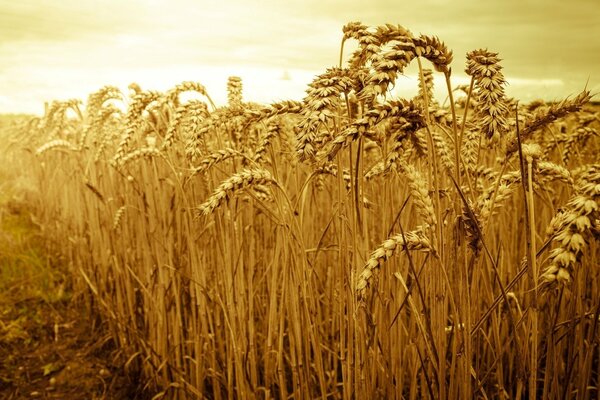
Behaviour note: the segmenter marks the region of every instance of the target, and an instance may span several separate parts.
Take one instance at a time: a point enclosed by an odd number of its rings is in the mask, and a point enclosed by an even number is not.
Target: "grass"
[[[45,237],[31,212],[35,207],[31,202],[31,189],[22,175],[16,173],[5,166],[1,170],[2,190],[0,200],[0,399],[34,398],[57,399],[99,399],[144,398],[144,391],[129,380],[134,371],[125,371],[104,328],[89,311],[83,292],[74,290],[72,274],[65,263],[65,258],[55,251],[57,245],[50,237]]]
[[[13,187],[15,176],[11,177],[4,173],[2,179],[3,183],[0,213],[0,227],[1,237],[0,242],[1,252],[0,261],[2,265],[0,272],[0,295],[3,301],[7,302],[13,292],[17,291],[25,298],[40,298],[49,303],[61,301],[65,295],[65,272],[49,266],[48,254],[38,228],[28,214],[28,205],[20,201]]]
[[[75,100],[53,103],[44,117],[23,121],[6,129],[7,156],[33,186],[31,209],[44,236],[55,237],[75,289],[87,293],[129,367],[142,370],[146,385],[160,398],[408,398],[592,398],[599,395],[598,312],[598,230],[600,174],[595,155],[598,149],[598,114],[587,91],[558,103],[520,104],[504,94],[505,81],[497,54],[482,49],[466,54],[470,86],[456,89],[452,85],[453,54],[437,37],[414,36],[400,26],[369,27],[354,22],[344,26],[343,46],[356,39],[358,47],[350,59],[314,78],[304,100],[261,105],[243,101],[240,79],[229,80],[229,105],[217,109],[201,84],[185,82],[162,94],[132,85],[129,97],[108,86],[91,95],[85,105]],[[388,91],[407,64],[418,62],[421,78],[419,95],[412,99],[393,98]],[[449,97],[441,104],[431,96],[432,74],[443,74]],[[196,92],[194,100],[180,102],[180,92]]]

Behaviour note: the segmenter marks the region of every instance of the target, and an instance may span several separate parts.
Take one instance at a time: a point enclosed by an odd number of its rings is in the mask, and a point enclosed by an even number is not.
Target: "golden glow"
[[[460,83],[466,51],[481,47],[500,52],[508,85],[507,94],[525,100],[541,97],[556,99],[578,92],[586,85],[600,91],[598,71],[600,64],[600,26],[597,22],[600,6],[598,0],[580,0],[564,2],[558,0],[534,1],[507,0],[494,2],[437,0],[405,2],[378,0],[373,2],[300,0],[286,1],[205,0],[63,1],[24,0],[0,3],[0,106],[3,112],[42,112],[44,101],[75,97],[84,99],[89,93],[106,84],[124,87],[134,81],[146,88],[164,90],[183,80],[194,80],[204,83],[218,103],[225,101],[225,82],[228,75],[240,75],[244,81],[244,95],[247,100],[265,102],[288,98],[300,99],[312,77],[337,62],[342,26],[349,21],[358,20],[370,25],[389,23],[404,25],[415,33],[438,35],[455,53],[454,69],[455,83]],[[411,91],[417,80],[409,72],[407,78],[399,80],[399,90]]]

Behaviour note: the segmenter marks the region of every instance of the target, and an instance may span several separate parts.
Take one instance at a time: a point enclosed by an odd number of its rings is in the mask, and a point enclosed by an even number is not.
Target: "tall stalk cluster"
[[[38,188],[36,216],[49,236],[69,238],[60,243],[75,277],[110,330],[128,368],[140,370],[161,398],[340,398],[588,398],[599,393],[599,246],[600,166],[595,157],[598,150],[598,112],[589,106],[589,91],[560,102],[527,106],[507,97],[499,55],[484,49],[467,53],[465,71],[472,80],[457,99],[452,80],[453,54],[437,36],[415,35],[400,25],[369,27],[355,21],[344,26],[340,55],[351,40],[358,43],[350,58],[316,76],[302,100],[262,105],[244,101],[239,77],[228,80],[228,105],[216,107],[202,84],[187,81],[162,94],[133,85],[130,97],[110,85],[89,96],[84,108],[76,101],[54,102],[44,117],[11,128],[12,150]],[[419,68],[419,95],[409,100],[393,87],[412,62]],[[434,99],[433,82],[438,76],[447,88],[447,99]],[[182,92],[195,93],[193,100],[181,101]]]

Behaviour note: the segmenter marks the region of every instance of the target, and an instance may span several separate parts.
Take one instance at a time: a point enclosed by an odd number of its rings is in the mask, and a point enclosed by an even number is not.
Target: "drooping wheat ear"
[[[151,159],[155,157],[163,157],[163,154],[155,147],[143,147],[145,148],[140,148],[133,151],[127,154],[121,158],[120,162],[117,167],[121,168],[134,161],[142,158]]]
[[[407,178],[411,197],[417,209],[418,214],[422,217],[426,225],[431,227],[435,226],[437,221],[432,200],[429,193],[428,183],[419,171],[409,164],[401,164],[398,168]]]
[[[172,105],[176,108],[180,105],[179,98],[179,94],[184,92],[193,91],[198,93],[206,98],[214,110],[216,108],[204,85],[198,82],[190,81],[184,81],[171,89],[167,92],[165,97],[161,99],[161,103],[166,102]]]
[[[54,118],[56,114],[60,107],[60,102],[55,100],[51,102],[47,108],[46,107],[45,113],[39,125],[40,129],[47,130],[51,129],[51,128],[54,123]]]
[[[577,129],[573,132],[566,134],[566,140],[563,149],[562,155],[562,160],[565,165],[567,165],[573,152],[577,146],[581,146],[585,144],[592,136],[599,136],[598,132],[595,128],[587,127],[581,127]]]
[[[256,163],[261,164],[265,161],[264,158],[266,153],[274,138],[280,136],[281,126],[278,120],[272,118],[267,121],[266,130],[263,135],[261,135],[259,143],[255,150],[252,158]]]
[[[188,136],[186,148],[186,153],[192,164],[195,164],[201,154],[200,145],[205,144],[207,149],[211,149],[223,146],[222,141],[228,139],[225,132],[226,116],[230,114],[232,122],[239,114],[229,107],[223,107],[212,112],[205,118],[201,119],[193,136]],[[196,159],[192,158],[196,153]],[[231,146],[235,146],[232,142]],[[212,147],[213,143],[216,147]]]
[[[241,125],[247,126],[279,115],[288,114],[298,114],[304,111],[304,103],[297,101],[288,100],[284,101],[278,102],[256,109],[248,108],[244,110],[244,120]]]
[[[364,60],[366,51],[373,71],[370,75],[367,84],[358,96],[366,100],[374,99],[378,95],[387,93],[388,89],[395,84],[397,76],[402,73],[415,57],[421,56],[433,63],[436,70],[444,72],[448,72],[448,67],[452,60],[452,53],[438,38],[422,35],[414,38],[409,31],[399,26],[387,26],[378,28],[374,36],[375,40],[370,36],[366,35],[368,40],[366,45],[361,47],[361,51],[352,60]],[[385,50],[381,47],[384,43],[388,44]]]
[[[426,59],[432,63],[437,71],[447,73],[453,58],[452,50],[451,52],[444,43],[434,36],[419,35],[421,36],[413,38],[413,42],[416,54]]]
[[[96,113],[91,117],[91,121],[85,126],[82,134],[79,140],[79,147],[82,148],[86,145],[86,141],[90,134],[95,136],[92,140],[102,143],[104,135],[103,134],[103,128],[105,123],[115,114],[119,115],[122,113],[120,109],[113,104],[106,104],[96,110]]]
[[[112,86],[108,85],[103,87],[97,91],[89,95],[87,101],[85,109],[88,118],[95,118],[96,116],[107,101],[112,100],[123,100],[123,95],[119,88]]]
[[[600,111],[585,110],[585,112],[582,112],[577,115],[577,126],[582,127],[586,127],[593,123],[598,122],[600,119]]]
[[[314,159],[318,148],[317,137],[321,131],[328,132],[327,123],[336,117],[334,111],[341,106],[341,95],[350,93],[356,84],[356,77],[349,69],[333,68],[329,68],[325,73],[318,76],[309,85],[307,91],[307,95],[304,100],[305,106],[302,114],[303,118],[298,126],[297,145],[296,151],[301,161]]]
[[[415,150],[418,157],[426,157],[428,153],[428,146],[426,136],[426,129],[416,129],[410,137],[411,142]]]
[[[104,106],[97,115],[90,128],[90,132],[95,136],[94,140],[97,144],[96,153],[93,159],[97,162],[100,158],[108,146],[112,145],[116,137],[117,127],[121,127],[123,116],[122,111],[113,105],[109,104]]]
[[[115,113],[121,113],[120,109],[111,103],[105,103],[110,100],[122,100],[123,96],[120,90],[113,86],[105,86],[89,96],[86,107],[86,123],[79,138],[78,144],[79,148],[83,149],[90,134],[94,134],[97,136],[102,136],[103,125],[110,116]],[[102,140],[103,139],[95,136],[94,141]]]
[[[307,95],[304,100],[306,108],[313,112],[320,112],[334,109],[339,105],[341,94],[349,94],[356,84],[353,72],[347,68],[328,68],[326,72],[316,77],[308,86],[306,91]]]
[[[505,81],[500,64],[500,59],[497,57],[498,53],[494,53],[484,49],[479,49],[467,53],[467,60],[466,73],[473,78],[475,87],[475,97],[478,104],[477,113],[478,121],[482,131],[488,138],[495,142],[503,135],[508,132],[509,127],[507,118],[509,111],[505,97],[504,90]]]
[[[453,149],[446,139],[444,138],[443,134],[436,129],[432,129],[431,134],[436,155],[440,158],[441,164],[447,172],[451,174],[454,169],[454,162],[451,156],[453,153]]]
[[[278,137],[280,142],[285,148],[285,155],[289,161],[296,162],[296,154],[297,144],[294,129],[287,125],[292,123],[295,128],[298,121],[298,115],[304,111],[304,103],[296,101],[282,101],[273,103],[268,106],[256,108],[246,108],[243,116],[241,122],[242,129],[248,130],[260,122],[264,122],[267,127],[267,132],[259,134],[256,146],[256,151],[262,156],[268,145],[274,137],[273,134]],[[252,143],[248,143],[249,147],[253,147]],[[280,118],[285,115],[288,118]]]
[[[157,101],[162,97],[161,93],[154,91],[149,91],[145,92],[141,92],[133,96],[125,117],[125,130],[122,135],[120,142],[117,148],[116,153],[113,159],[113,164],[116,166],[129,150],[129,143],[142,125],[143,117],[143,111],[153,102]]]
[[[273,184],[274,180],[270,172],[264,169],[260,169],[246,169],[239,173],[237,173],[224,181],[215,191],[205,203],[201,204],[198,208],[199,213],[202,215],[209,215],[225,201],[235,194],[235,192],[250,188],[256,185],[264,185]]]
[[[232,148],[225,148],[216,151],[210,154],[199,162],[199,165],[192,170],[188,178],[192,178],[194,176],[202,173],[207,171],[215,165],[229,159],[234,157],[238,157],[243,156],[241,152]]]
[[[334,163],[330,162],[326,162],[320,164],[315,167],[314,172],[317,174],[326,174],[334,176],[337,176],[337,165]]]
[[[318,166],[314,169],[313,173],[314,179],[313,177],[314,186],[317,191],[322,191],[325,186],[325,175],[332,174],[332,169],[333,163],[326,163]],[[337,167],[335,167],[335,172],[337,175]]]
[[[461,160],[463,161],[467,171],[471,172],[476,169],[477,165],[478,154],[480,141],[480,135],[478,129],[466,129],[465,134],[465,139],[464,144],[462,148]]]
[[[350,38],[356,39],[359,43],[359,49],[355,51],[349,61],[349,65],[351,69],[356,70],[364,68],[367,63],[371,62],[374,55],[381,51],[381,47],[392,41],[408,37],[412,37],[412,34],[405,28],[399,25],[388,24],[376,27],[375,29],[371,29],[359,22],[352,22],[343,27],[343,43]]]
[[[375,32],[379,45],[382,46],[396,40],[401,40],[406,37],[413,37],[413,34],[409,30],[402,26],[397,24],[396,25],[387,23],[389,24],[377,26]]]
[[[561,134],[558,136],[550,136],[549,134],[545,141],[544,149],[543,150],[544,154],[544,158],[547,159],[551,158],[551,153],[554,149],[560,145],[564,145],[568,139],[568,135],[566,132]]]
[[[425,99],[428,99],[428,104],[431,105],[434,103],[433,95],[434,85],[434,81],[433,72],[431,69],[423,68],[422,72],[423,74],[423,79],[419,79],[418,84],[418,93],[414,100],[416,103],[420,103],[424,109],[425,106]]]
[[[579,176],[576,185],[576,193],[567,204],[562,211],[555,216],[550,223],[548,233],[553,236],[553,242],[558,246],[550,252],[548,266],[542,273],[542,278],[547,282],[569,282],[576,266],[580,261],[587,245],[593,236],[591,232],[597,232],[600,227],[598,223],[600,216],[600,164],[588,165],[583,175]]]
[[[177,130],[180,125],[182,120],[187,113],[187,109],[186,104],[177,107],[173,116],[170,120],[168,128],[161,145],[161,150],[164,150],[168,148],[174,143]]]
[[[526,120],[523,127],[520,132],[521,140],[525,140],[536,131],[561,118],[571,113],[579,111],[591,98],[589,91],[585,90],[571,100],[566,99],[557,104],[554,104],[548,107],[537,108],[532,117]],[[515,135],[507,145],[506,150],[507,157],[513,154],[518,150],[518,142]]]
[[[203,140],[200,130],[202,121],[209,117],[209,111],[205,102],[196,100],[192,100],[182,106],[187,110],[183,114],[181,126],[183,127],[182,135],[185,145],[185,153],[188,160],[191,164],[193,164],[198,161],[202,154],[201,148]]]
[[[378,104],[365,113],[364,117],[357,119],[352,123],[339,135],[332,140],[328,148],[324,149],[324,156],[331,160],[335,157],[338,152],[346,147],[361,136],[373,137],[373,128],[378,124],[385,120],[402,119],[404,122],[403,127],[410,127],[410,131],[414,132],[424,126],[425,123],[421,108],[414,102],[402,99],[397,100],[389,100],[382,104]]]
[[[383,172],[387,172],[391,169],[399,166],[406,162],[414,149],[419,157],[424,157],[427,152],[427,144],[420,130],[420,125],[407,121],[404,117],[392,118],[387,125],[387,131],[391,132],[390,150],[386,156]]]
[[[342,27],[343,37],[344,41],[352,38],[360,41],[361,36],[365,35],[368,31],[368,27],[359,21],[353,21],[348,23]]]
[[[257,184],[251,188],[251,192],[255,197],[261,201],[266,202],[271,202],[273,201],[273,197],[270,189],[267,185],[263,185]]]
[[[537,163],[540,158],[542,154],[542,150],[540,145],[536,143],[523,143],[521,147],[522,147],[522,154],[523,158],[527,163],[531,163],[535,170],[537,167]],[[527,180],[527,174],[525,178]]]
[[[359,276],[355,288],[360,299],[366,298],[366,292],[371,280],[377,269],[379,269],[387,259],[394,255],[399,250],[409,251],[412,250],[420,250],[426,252],[435,252],[429,240],[420,227],[415,230],[401,234],[393,235],[386,240],[375,250],[371,254],[364,266]]]
[[[570,186],[574,186],[574,181],[570,173],[567,169],[563,167],[548,161],[540,161],[536,163],[537,169],[535,174],[536,182],[540,185],[544,186],[544,184],[550,181],[560,181]]]
[[[430,106],[428,112],[429,110],[429,116],[431,121],[435,124],[441,125],[443,127],[451,128],[453,124],[453,117],[451,111],[446,109],[433,106]],[[462,122],[462,116],[456,116],[456,121],[459,126]]]
[[[11,143],[27,142],[33,144],[31,145],[39,144],[39,140],[46,140],[45,139],[40,131],[42,122],[42,117],[31,116],[25,118],[21,121],[13,125],[11,129],[5,130],[0,127],[3,133],[7,133]]]
[[[490,217],[496,214],[503,204],[506,201],[511,198],[512,195],[515,190],[515,185],[508,182],[501,182],[497,189],[495,200],[493,200],[493,190],[484,192],[481,196],[479,196],[476,202],[476,209],[479,213],[482,223],[482,227],[486,227]]]
[[[149,103],[143,112],[145,118],[142,119],[143,122],[141,131],[143,137],[151,132],[155,133],[159,133],[165,132],[168,128],[171,112],[171,108],[166,100],[167,96],[162,96],[158,101]]]
[[[120,225],[122,219],[125,211],[126,211],[126,206],[121,206],[116,212],[114,215],[113,220],[112,228],[113,230],[117,230]]]
[[[467,204],[462,204],[463,211],[460,217],[464,225],[465,234],[470,248],[475,255],[478,255],[482,247],[481,236],[483,229],[482,219],[479,211],[475,205],[469,200],[467,200]]]
[[[64,150],[73,151],[77,150],[77,147],[70,142],[66,140],[62,139],[55,139],[48,142],[36,149],[35,154],[39,156],[51,150],[60,149]]]
[[[128,89],[130,90],[130,97],[132,97],[138,94],[142,93],[143,90],[139,84],[135,82],[133,82],[128,85]]]
[[[338,152],[348,146],[362,136],[371,137],[374,135],[374,131],[371,129],[373,125],[371,123],[368,118],[362,118],[355,121],[344,129],[341,134],[340,134],[331,140],[328,146],[324,148],[319,153],[319,158],[330,160],[334,159]]]
[[[370,180],[378,176],[380,176],[384,174],[387,170],[386,169],[386,162],[384,161],[379,161],[374,165],[365,173],[364,177],[366,180]],[[397,162],[398,159],[397,159],[393,162]]]
[[[478,213],[482,222],[482,226],[484,229],[491,216],[495,215],[504,202],[510,198],[515,190],[515,184],[521,182],[521,172],[518,170],[504,174],[501,178],[496,191],[496,182],[492,183],[476,200],[474,209],[476,213]]]
[[[19,124],[15,124],[11,129],[4,129],[0,128],[3,134],[7,134],[6,139],[8,139],[9,143],[29,143],[33,146],[41,145],[46,139],[39,128],[42,119],[39,117],[30,117],[29,119]]]
[[[228,105],[231,107],[241,107],[243,101],[242,90],[242,81],[240,77],[234,76],[228,77],[227,86],[227,91]]]
[[[378,95],[383,95],[387,93],[390,87],[394,86],[396,80],[399,74],[403,74],[404,70],[417,55],[415,47],[411,37],[407,36],[393,42],[391,49],[373,54],[371,58],[371,66],[373,70],[368,79],[367,84],[359,94],[359,98],[369,102],[373,101]]]
[[[82,118],[82,114],[79,108],[81,101],[77,99],[72,99],[64,101],[53,101],[51,104],[42,121],[42,127],[46,132],[48,139],[63,138],[67,136],[64,131],[67,126],[67,118],[66,114],[69,109],[72,109],[81,120]]]
[[[238,135],[240,135],[242,130],[239,119],[243,117],[245,111],[244,108],[221,107],[209,114],[206,118],[202,119],[196,133],[199,138],[202,138],[210,149],[212,143],[222,148],[222,140],[229,139],[237,145],[239,141]]]
[[[488,183],[496,179],[498,175],[498,173],[495,169],[481,165],[479,165],[472,170],[472,176],[477,179],[484,180],[486,180]]]
[[[369,30],[367,26],[359,22],[350,22],[344,26],[342,30],[343,32],[342,46],[341,53],[343,52],[343,48],[345,41],[352,38],[359,42],[359,49],[355,51],[349,62],[350,67],[354,69],[362,67],[370,57],[379,50],[379,41],[375,34]]]
[[[266,121],[269,121],[272,119],[277,121],[277,130],[276,135],[279,147],[278,148],[279,153],[283,158],[285,162],[289,164],[290,167],[295,167],[298,162],[297,154],[296,150],[297,146],[296,131],[295,129],[300,119],[299,115],[295,114],[287,114],[283,117],[277,116],[274,118],[270,118]]]
[[[319,176],[326,175],[330,175],[334,177],[338,177],[338,169],[336,164],[329,162],[319,164],[313,172]],[[350,169],[344,168],[342,172],[342,178],[345,184],[345,187],[348,192],[351,188],[351,178]]]
[[[202,119],[208,115],[208,108],[205,102],[197,100],[192,100],[177,107],[173,116],[169,122],[169,125],[161,146],[161,150],[168,148],[173,144],[176,138],[176,134],[182,126],[186,129],[188,124],[191,124],[197,126],[199,121],[195,121],[192,119],[199,117]],[[187,132],[184,132],[184,137],[187,137]]]

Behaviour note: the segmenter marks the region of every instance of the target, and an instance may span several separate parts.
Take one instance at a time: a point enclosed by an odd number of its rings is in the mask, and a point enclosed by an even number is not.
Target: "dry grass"
[[[229,106],[215,108],[202,85],[186,81],[165,94],[133,87],[130,98],[108,87],[90,96],[84,111],[73,101],[54,104],[43,119],[26,121],[11,128],[12,152],[39,187],[39,219],[49,234],[65,237],[63,250],[81,284],[88,286],[100,313],[107,320],[129,366],[141,368],[159,398],[408,398],[594,398],[600,396],[599,260],[600,175],[598,171],[598,112],[585,104],[591,99],[587,91],[557,104],[522,105],[504,95],[505,82],[497,54],[482,49],[467,54],[466,70],[473,80],[456,100],[451,80],[452,53],[437,37],[415,36],[401,26],[368,27],[353,22],[344,27],[344,41],[358,40],[358,47],[351,59],[315,78],[303,102],[283,102],[265,106],[243,102],[240,79],[229,79]],[[388,90],[409,63],[418,63],[422,75],[418,98],[394,99]],[[432,72],[422,67],[429,62],[444,78],[449,93],[444,107],[432,99]],[[203,100],[180,103],[181,91],[197,91]]]

